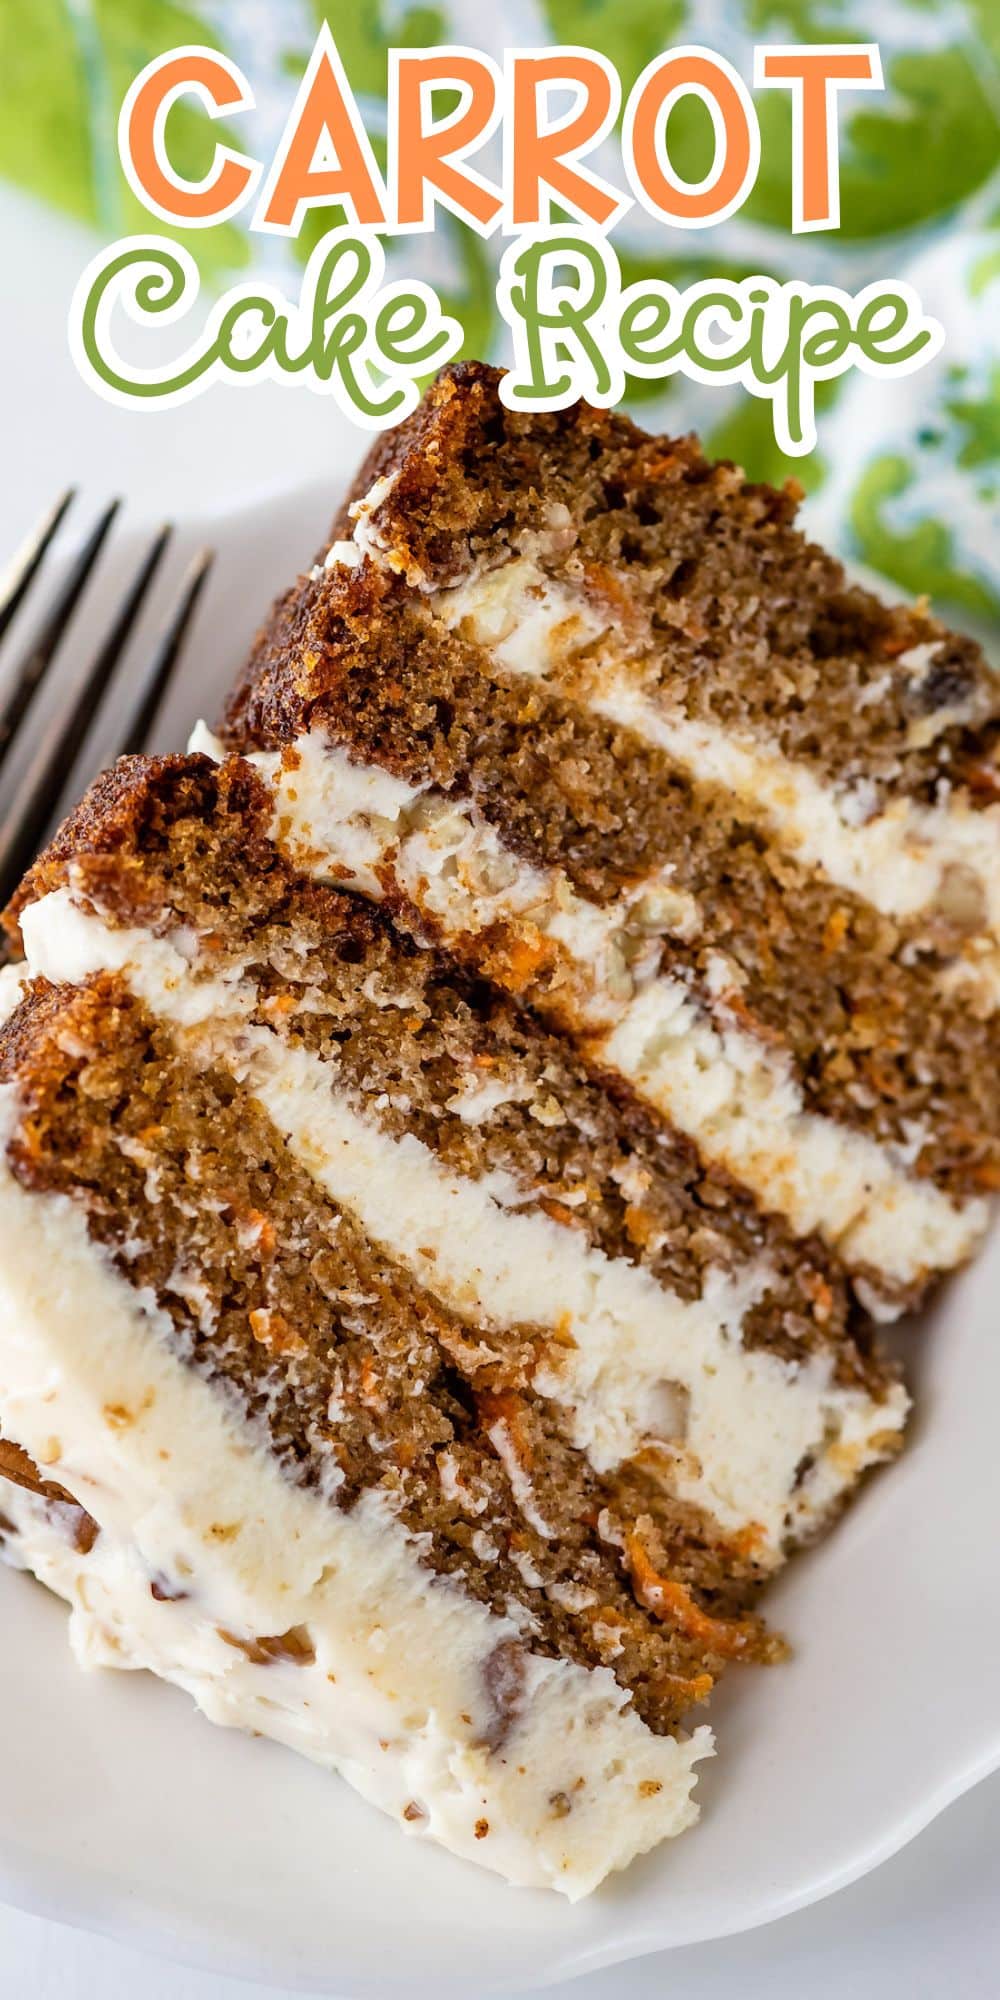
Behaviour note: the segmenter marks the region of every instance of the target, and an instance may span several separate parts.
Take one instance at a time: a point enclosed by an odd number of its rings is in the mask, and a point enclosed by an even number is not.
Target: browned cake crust
[[[832,777],[862,771],[914,796],[933,796],[941,779],[969,782],[974,798],[986,804],[1000,796],[994,753],[1000,722],[1000,689],[976,642],[951,632],[924,607],[891,606],[845,579],[844,566],[795,528],[801,489],[791,480],[781,490],[748,481],[733,462],[706,460],[695,437],[650,436],[623,414],[579,404],[554,414],[507,411],[496,395],[502,371],[469,360],[443,371],[408,421],[377,440],[334,524],[331,540],[352,534],[351,508],[380,478],[395,477],[381,513],[387,536],[422,576],[438,587],[456,581],[473,562],[537,522],[541,507],[566,506],[578,533],[579,574],[598,589],[623,568],[664,642],[662,683],[688,710],[732,725],[749,720],[765,726],[782,749]],[[964,715],[922,747],[905,747],[914,722],[957,707]],[[918,685],[893,664],[913,645],[933,645],[932,668]],[[879,682],[878,700],[863,698]]]
[[[222,776],[208,758],[177,756],[153,758],[138,755],[121,758],[101,774],[67,816],[23,879],[1,918],[13,950],[21,948],[19,917],[28,904],[67,882],[71,874],[85,883],[125,921],[144,922],[168,905],[172,887],[187,897],[192,912],[198,908],[201,889],[195,849],[171,852],[171,840],[178,825],[208,821],[217,809],[242,848],[248,876],[264,884],[275,869],[283,881],[289,874],[270,838],[272,807],[269,790],[247,762],[233,759]],[[191,879],[173,879],[187,867]]]

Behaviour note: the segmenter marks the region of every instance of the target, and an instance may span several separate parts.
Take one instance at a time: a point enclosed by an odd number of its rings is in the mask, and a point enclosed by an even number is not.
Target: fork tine
[[[202,549],[191,564],[182,594],[172,618],[162,634],[139,702],[123,738],[119,754],[134,754],[144,748],[198,601],[214,559],[214,549]]]
[[[40,846],[55,806],[113,672],[122,655],[170,539],[171,531],[169,524],[160,531],[140,565],[133,582],[106,637],[94,657],[67,715],[57,714],[50,721],[27,766],[0,832],[0,907],[7,902]]]
[[[89,577],[121,503],[116,499],[105,510],[75,560],[37,637],[23,658],[0,716],[0,761],[4,757],[49,666],[65,631],[66,625]]]
[[[22,548],[18,550],[0,581],[0,639],[2,639],[20,606],[76,494],[76,488],[70,487],[59,498],[39,523]]]
[[[78,748],[96,712],[104,689],[125,649],[132,630],[169,543],[173,530],[170,524],[164,523],[138,568],[134,580],[108,633],[92,662],[73,715],[76,741],[72,749]],[[72,743],[72,736],[68,727],[60,742]],[[59,781],[67,775],[73,760],[72,753]]]

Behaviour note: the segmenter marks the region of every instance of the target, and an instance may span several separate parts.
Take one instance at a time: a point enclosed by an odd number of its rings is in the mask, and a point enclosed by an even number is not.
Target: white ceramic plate
[[[733,1675],[713,1707],[719,1758],[700,1775],[701,1825],[574,1909],[547,1895],[514,1891],[400,1833],[338,1783],[285,1752],[210,1728],[181,1695],[136,1675],[80,1676],[65,1646],[65,1611],[28,1579],[0,1569],[0,1771],[0,1898],[216,1969],[315,1992],[384,1994],[433,1984],[439,1995],[512,1991],[763,1923],[828,1894],[877,1865],[1000,1760],[1000,1577],[996,1556],[1000,1463],[993,1432],[1000,1401],[1000,1238],[988,1256],[947,1291],[930,1324],[905,1334],[919,1407],[909,1451],[890,1476],[876,1479],[827,1545],[793,1567],[771,1604],[797,1649],[782,1670]],[[191,666],[157,733],[176,745],[196,712],[212,712],[269,600],[319,543],[337,489],[359,455],[359,438],[291,398],[255,406],[254,450],[248,448],[245,403],[220,391],[166,427],[122,422],[72,382],[47,291],[33,298],[28,259],[15,318],[3,326],[0,377],[20,383],[9,426],[25,478],[0,490],[1,556],[60,485],[80,477],[94,504],[114,487],[131,502],[73,641],[82,656],[139,553],[139,530],[196,499],[130,657],[140,657],[191,547],[209,538],[221,556],[191,637]],[[29,457],[40,407],[49,415],[49,434]],[[67,269],[80,261],[76,234],[66,243]]]

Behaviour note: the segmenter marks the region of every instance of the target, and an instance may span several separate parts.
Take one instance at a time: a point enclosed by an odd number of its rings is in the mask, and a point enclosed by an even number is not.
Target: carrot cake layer
[[[581,1894],[636,1853],[690,1823],[693,1767],[711,1736],[684,1726],[728,1661],[770,1660],[780,1651],[754,1608],[761,1582],[899,1442],[906,1397],[872,1349],[861,1314],[823,1240],[799,1241],[645,1103],[608,1087],[582,1053],[454,955],[416,946],[400,914],[299,871],[275,840],[273,791],[243,760],[127,759],[99,783],[30,875],[9,918],[26,956],[0,1045],[0,1481],[3,1549],[70,1599],[76,1651],[84,1661],[145,1666],[187,1687],[208,1715],[280,1737],[341,1772],[404,1825],[517,1879]]]
[[[324,557],[277,608],[228,711],[225,742],[252,755],[274,791],[276,835],[299,866],[393,902],[419,934],[442,943],[577,1042],[589,1062],[806,1239],[821,1233],[875,1314],[891,1318],[978,1245],[1000,1174],[1000,792],[997,685],[973,643],[948,634],[924,609],[887,609],[795,530],[793,495],[749,484],[732,465],[708,465],[692,440],[651,439],[622,417],[583,408],[535,418],[503,409],[493,371],[469,364],[444,374],[407,425],[377,446]]]

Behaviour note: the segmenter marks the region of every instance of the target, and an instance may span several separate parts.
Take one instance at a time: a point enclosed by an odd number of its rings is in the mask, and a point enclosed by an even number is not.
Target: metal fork
[[[122,656],[170,541],[172,527],[166,524],[152,541],[68,705],[49,718],[36,743],[27,747],[23,769],[17,774],[12,802],[0,828],[0,907],[5,905],[40,846],[86,734],[97,717],[115,668]],[[0,700],[0,770],[13,770],[34,701],[47,676],[85,587],[96,567],[121,503],[116,499],[104,510],[61,581],[39,629],[19,661]],[[136,694],[115,737],[116,755],[144,749],[159,707],[179,661],[183,642],[215,553],[204,548],[190,564],[173,607],[160,632]],[[0,581],[0,642],[31,589],[76,494],[70,488],[47,513]]]

